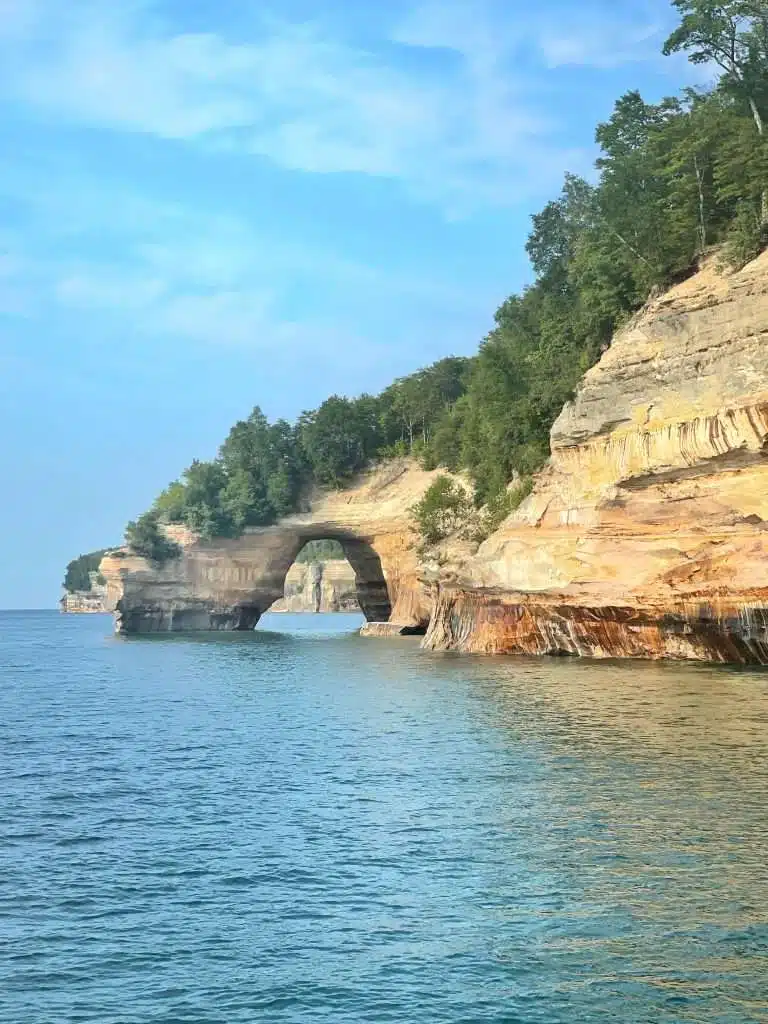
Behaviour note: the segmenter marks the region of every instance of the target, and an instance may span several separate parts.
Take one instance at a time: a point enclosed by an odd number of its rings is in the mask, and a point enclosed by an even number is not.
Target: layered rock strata
[[[563,410],[551,432],[552,457],[530,497],[453,577],[433,580],[435,607],[425,644],[429,648],[488,653],[568,654],[601,657],[691,658],[738,663],[768,663],[768,257],[767,253],[737,274],[720,275],[712,265],[653,301],[617,336],[598,364],[585,375],[574,401]]]
[[[424,471],[408,460],[398,460],[368,473],[355,486],[345,490],[318,493],[311,497],[308,512],[287,517],[274,526],[248,529],[240,538],[203,540],[182,527],[170,527],[167,532],[181,545],[181,557],[156,566],[125,549],[107,554],[99,567],[107,581],[108,605],[115,613],[117,633],[140,633],[200,630],[245,630],[253,628],[263,612],[283,597],[286,577],[301,548],[312,539],[338,539],[354,571],[357,600],[367,620],[426,626],[431,608],[428,588],[422,583],[416,540],[411,527],[410,508],[438,474]]]
[[[177,527],[172,532],[183,548],[181,557],[158,568],[124,550],[107,555],[101,566],[119,632],[252,628],[262,613],[282,596],[286,575],[303,544],[312,539],[338,538],[354,570],[358,602],[369,621],[394,623],[394,628],[368,630],[377,635],[428,628],[425,647],[483,653],[566,654],[600,657],[690,658],[739,663],[768,663],[768,253],[736,274],[722,275],[711,265],[653,301],[620,333],[552,427],[552,456],[523,505],[474,553],[464,541],[450,540],[430,563],[423,565],[409,510],[436,476],[404,460],[381,467],[347,490],[313,495],[308,511],[232,540],[205,541]]]

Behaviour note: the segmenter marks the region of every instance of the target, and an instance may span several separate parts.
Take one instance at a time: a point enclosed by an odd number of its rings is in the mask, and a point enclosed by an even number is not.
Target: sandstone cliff
[[[409,460],[398,460],[371,471],[349,489],[314,494],[309,512],[287,517],[274,526],[248,529],[241,538],[204,541],[182,527],[169,527],[169,533],[182,547],[181,557],[156,567],[125,549],[107,554],[99,567],[107,582],[109,608],[115,611],[117,632],[132,633],[218,629],[251,629],[269,607],[283,596],[286,575],[305,542],[315,539],[338,539],[355,574],[357,596],[361,609],[370,621],[390,620],[425,628],[432,608],[428,589],[422,581],[416,538],[411,528],[410,508],[438,474],[425,471]]]
[[[346,559],[332,559],[315,563],[293,563],[286,576],[283,597],[268,609],[272,612],[360,612],[360,607],[357,597],[355,571]]]
[[[107,602],[107,587],[102,581],[98,572],[90,572],[90,590],[65,591],[59,602],[59,606],[62,612],[71,614],[104,613],[108,611]]]
[[[477,550],[465,541],[450,540],[424,564],[408,511],[436,476],[405,460],[375,469],[348,490],[315,494],[309,512],[231,540],[204,541],[177,527],[174,534],[183,547],[182,557],[158,568],[124,550],[107,556],[101,566],[119,631],[251,628],[264,610],[282,595],[286,574],[305,541],[337,537],[354,569],[359,604],[369,621],[389,621],[409,632],[428,627],[425,647],[475,652],[690,658],[768,664],[768,257],[767,253],[737,274],[721,274],[711,265],[652,302],[621,332],[553,426],[551,461],[538,476],[531,497]]]
[[[482,652],[695,658],[737,662],[768,662],[768,253],[735,275],[720,275],[712,265],[650,303],[616,338],[597,366],[587,373],[573,403],[565,408],[551,430],[552,456],[529,498],[480,549],[476,556],[434,582],[435,607],[425,645],[432,648]]]

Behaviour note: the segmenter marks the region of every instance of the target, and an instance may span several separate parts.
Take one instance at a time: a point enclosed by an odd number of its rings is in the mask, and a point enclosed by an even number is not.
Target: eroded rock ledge
[[[530,497],[450,580],[434,580],[435,609],[425,643],[430,648],[489,653],[571,654],[601,657],[691,658],[742,663],[768,663],[768,253],[737,274],[722,276],[711,266],[654,301],[617,337],[598,365],[587,373],[575,398],[552,427],[552,457]]]
[[[539,599],[533,596],[445,588],[439,593],[424,646],[432,649],[491,654],[516,654],[610,658],[646,658],[687,659],[736,664],[768,664],[768,600],[752,605],[723,602],[712,604],[690,602],[667,606],[579,605],[565,596],[546,595]]]

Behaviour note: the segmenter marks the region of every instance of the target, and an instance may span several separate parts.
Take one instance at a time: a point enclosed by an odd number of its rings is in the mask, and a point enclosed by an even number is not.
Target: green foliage
[[[465,488],[459,483],[444,475],[439,475],[429,487],[419,502],[412,507],[411,514],[419,532],[426,544],[434,544],[465,526],[473,511],[473,504]]]
[[[471,361],[465,358],[449,357],[406,377],[399,378],[384,391],[380,397],[386,428],[390,434],[399,430],[401,440],[408,443],[411,453],[418,440],[425,448],[429,442],[435,427],[465,392]]]
[[[768,8],[765,0],[673,0],[682,21],[665,44],[665,53],[686,52],[692,62],[719,65],[722,78],[710,92],[687,90],[650,104],[636,90],[619,97],[609,118],[595,129],[600,151],[595,184],[567,174],[561,194],[534,216],[526,248],[536,276],[532,286],[506,299],[496,312],[494,325],[473,359],[450,357],[394,381],[380,394],[350,398],[334,395],[291,425],[282,420],[271,425],[259,409],[234,426],[213,462],[195,462],[160,495],[149,514],[130,526],[136,546],[163,555],[160,522],[184,523],[204,536],[233,536],[250,527],[266,525],[301,508],[313,486],[341,487],[378,458],[413,456],[426,468],[466,472],[473,481],[481,533],[503,519],[525,487],[506,488],[515,475],[528,479],[548,457],[550,428],[580,379],[651,292],[688,274],[713,245],[724,245],[723,258],[736,267],[757,255],[768,239]],[[463,517],[470,522],[464,490],[443,476],[414,511],[430,538],[452,531]]]
[[[762,225],[759,210],[753,203],[745,202],[739,205],[736,215],[728,231],[722,255],[723,261],[726,265],[734,269],[739,269],[758,255],[766,243],[766,231]]]
[[[107,549],[100,550],[81,555],[69,562],[67,566],[63,586],[67,592],[83,591],[88,592],[93,588],[90,574],[98,571],[100,563]],[[97,582],[103,582],[103,578],[99,577]]]
[[[135,521],[128,522],[125,534],[128,545],[136,553],[153,562],[160,564],[171,559],[178,557],[180,550],[178,546],[164,535],[159,523],[159,516],[153,509],[139,516]]]
[[[766,116],[768,109],[768,9],[764,0],[672,0],[681,15],[681,23],[665,42],[664,54],[685,51],[693,64],[716,64],[722,73],[718,88],[721,93],[733,99],[736,105],[753,123],[753,131],[757,131],[757,142],[747,146],[742,154],[748,176],[756,150],[760,153],[759,162],[764,167],[760,183],[760,220],[762,225],[768,224],[768,185],[765,174]],[[743,172],[736,177],[744,178]]]
[[[345,559],[343,547],[338,540],[328,539],[307,542],[295,560],[299,563],[316,563],[331,560]]]
[[[302,451],[311,469],[313,479],[321,485],[339,487],[365,467],[369,458],[375,453],[378,439],[377,423],[373,408],[366,395],[355,401],[334,395],[327,399],[316,411],[303,414],[299,422],[299,439]]]

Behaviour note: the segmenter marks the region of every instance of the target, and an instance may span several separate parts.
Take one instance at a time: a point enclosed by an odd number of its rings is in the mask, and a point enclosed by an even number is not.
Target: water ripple
[[[693,666],[468,659],[421,653],[411,640],[380,645],[359,640],[346,618],[278,616],[254,636],[113,640],[106,619],[2,612],[0,622],[0,1018],[1,1024],[308,1024],[443,1024],[600,1022],[748,1024],[768,1019],[768,674]]]

